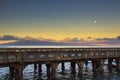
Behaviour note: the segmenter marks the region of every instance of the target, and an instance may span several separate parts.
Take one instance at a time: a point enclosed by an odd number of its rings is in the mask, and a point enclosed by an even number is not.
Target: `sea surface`
[[[90,60],[87,67],[84,65],[83,70],[83,76],[81,77],[78,76],[76,72],[76,74],[76,75],[71,74],[71,69],[70,62],[66,62],[65,65],[65,69],[64,73],[60,73],[62,72],[61,69],[61,64],[59,64],[57,69],[56,70],[56,80],[120,80],[120,73],[119,73],[114,69],[113,69],[111,74],[108,70],[108,63],[106,59],[104,67],[104,73],[102,74],[98,73],[94,74],[92,71],[92,64]],[[32,64],[30,65],[29,65],[24,69],[23,74],[23,80],[50,80],[47,78],[46,67],[44,63],[42,66],[42,74],[40,75],[38,74],[38,70],[35,71],[34,69],[34,65]],[[10,79],[9,68],[10,67],[0,67],[0,80],[8,80]],[[10,48],[9,46],[8,46],[0,46],[0,48],[4,48],[2,47],[7,48],[5,47]],[[77,73],[78,71],[78,67],[76,64],[76,71]],[[21,46],[11,46],[14,47],[23,47]],[[116,65],[114,61],[112,64]],[[29,46],[24,46],[25,48]],[[40,47],[38,46],[37,46],[38,48]],[[89,47],[91,46],[86,46]],[[47,47],[49,47],[48,45]],[[53,47],[55,47],[54,45]],[[63,47],[65,47],[64,45]],[[115,45],[114,47],[116,47]]]

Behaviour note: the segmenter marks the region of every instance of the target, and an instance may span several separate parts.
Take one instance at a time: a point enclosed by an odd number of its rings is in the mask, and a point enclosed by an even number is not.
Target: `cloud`
[[[83,39],[80,39],[76,37],[74,38],[73,38],[69,41],[73,42],[77,42],[84,41]]]
[[[116,39],[116,40],[120,41],[120,37],[119,35]]]
[[[5,35],[0,37],[1,44],[10,45],[49,45],[47,46],[52,45],[65,45],[80,46],[109,46],[113,45],[116,46],[120,46],[120,36],[118,36],[115,38],[99,38],[93,39],[95,38],[88,37],[88,39],[84,39],[76,37],[72,38],[66,38],[62,40],[58,41],[51,39],[47,39],[42,37],[40,38],[35,38],[27,36],[23,38],[14,36],[15,35]],[[7,42],[1,42],[3,41],[9,41]],[[15,41],[10,41],[13,40]]]
[[[15,42],[13,42],[5,44],[6,45],[32,45],[36,46],[34,45],[39,46],[49,46],[56,45],[54,46],[59,45],[69,45],[66,43],[64,43],[52,41],[43,40],[33,39],[21,39],[23,40],[18,40]]]
[[[100,38],[94,39],[97,41],[95,42],[94,43],[94,44],[99,45],[112,45],[116,46],[120,45],[120,36],[115,37],[117,38]]]
[[[100,41],[105,40],[109,41],[110,40],[114,40],[114,38],[96,38],[98,39],[94,39]]]
[[[84,39],[80,39],[76,37],[72,38],[66,38],[60,41],[60,42],[71,43],[78,43],[84,41]]]
[[[27,36],[23,38],[18,37],[11,35],[5,35],[1,37],[0,38],[0,43],[3,45],[69,45],[67,43],[63,43],[55,40],[42,38],[35,38]],[[15,40],[13,42],[9,42],[12,40]],[[6,40],[8,41],[3,43],[3,41],[6,41]],[[1,42],[1,40],[2,40],[2,41]]]
[[[11,35],[3,35],[5,36],[1,36],[0,39],[1,40],[20,40],[21,38]]]

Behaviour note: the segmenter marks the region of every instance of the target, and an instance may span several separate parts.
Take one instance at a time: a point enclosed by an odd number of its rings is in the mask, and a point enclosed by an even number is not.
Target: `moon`
[[[94,23],[98,22],[96,21],[95,19]]]

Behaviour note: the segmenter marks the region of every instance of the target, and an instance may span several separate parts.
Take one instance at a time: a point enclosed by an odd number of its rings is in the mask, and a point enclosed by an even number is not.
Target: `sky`
[[[99,38],[115,38],[120,35],[120,0],[16,0],[1,0],[0,3],[0,36],[8,35],[12,35],[20,37],[25,37],[40,38],[51,39],[59,41],[70,38],[70,39],[77,38],[87,39],[92,38],[94,39]]]

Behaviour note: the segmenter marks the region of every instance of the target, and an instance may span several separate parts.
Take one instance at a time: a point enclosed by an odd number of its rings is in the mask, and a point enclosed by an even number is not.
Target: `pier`
[[[15,80],[22,80],[23,76],[23,71],[26,66],[30,64],[34,64],[34,68],[35,70],[38,69],[40,75],[42,71],[42,64],[46,64],[47,70],[47,75],[50,80],[55,80],[55,76],[56,70],[59,64],[61,63],[61,68],[63,73],[65,71],[65,67],[64,63],[66,62],[70,62],[71,64],[71,74],[76,75],[82,76],[83,65],[86,64],[86,67],[89,60],[90,61],[92,62],[92,69],[94,73],[103,73],[104,71],[103,67],[104,65],[105,59],[108,59],[108,66],[109,72],[112,72],[113,64],[112,66],[113,59],[116,63],[115,67],[118,72],[120,71],[120,47],[42,47],[32,48],[26,47],[24,48],[20,47],[17,47],[13,48],[0,48],[0,67],[9,67],[11,76],[14,76]],[[77,73],[75,67],[76,63],[78,66],[78,71]]]

